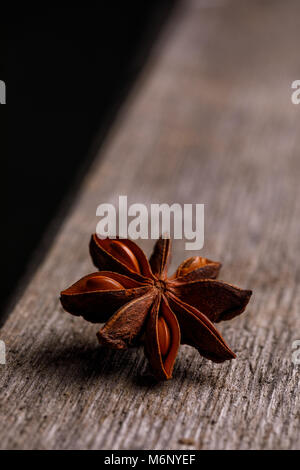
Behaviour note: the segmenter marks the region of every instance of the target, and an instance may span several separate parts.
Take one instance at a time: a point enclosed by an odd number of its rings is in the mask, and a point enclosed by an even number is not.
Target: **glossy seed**
[[[158,334],[160,350],[162,356],[166,356],[169,350],[171,341],[170,332],[169,328],[163,317],[159,317],[158,320]]]
[[[198,256],[195,257],[190,259],[182,266],[181,272],[181,276],[182,274],[186,274],[195,269],[200,268],[206,265],[207,264],[207,260],[205,258]]]
[[[87,279],[86,283],[86,287],[87,289],[96,290],[117,290],[124,289],[124,287],[117,281],[106,276],[94,276]]]
[[[110,242],[109,247],[109,251],[113,256],[117,258],[124,264],[132,270],[138,273],[140,273],[140,269],[138,261],[136,257],[130,249],[123,243],[120,241],[114,240]]]

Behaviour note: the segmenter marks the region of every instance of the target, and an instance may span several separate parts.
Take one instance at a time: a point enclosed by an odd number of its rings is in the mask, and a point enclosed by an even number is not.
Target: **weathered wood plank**
[[[37,271],[0,332],[7,348],[7,366],[1,366],[0,448],[103,449],[198,449],[299,448],[299,411],[300,367],[292,364],[292,342],[300,337],[299,251],[300,189],[299,130],[300,108],[290,102],[290,83],[299,77],[299,29],[300,5],[297,1],[277,2],[238,1],[204,2],[195,0],[182,2],[156,48],[149,64],[114,126],[93,167],[83,182],[82,189],[46,258]],[[59,291],[93,269],[86,244],[96,224],[95,209],[102,202],[116,202],[119,194],[128,194],[130,202],[197,202],[206,204],[206,239],[203,254],[224,262],[222,278],[255,291],[245,316],[220,326],[223,334],[238,355],[237,360],[220,365],[209,363],[187,346],[181,348],[172,381],[154,386],[149,378],[142,350],[107,352],[97,347],[96,327],[62,312],[58,298]],[[186,256],[182,242],[175,242],[173,268]],[[150,254],[152,241],[140,243]]]

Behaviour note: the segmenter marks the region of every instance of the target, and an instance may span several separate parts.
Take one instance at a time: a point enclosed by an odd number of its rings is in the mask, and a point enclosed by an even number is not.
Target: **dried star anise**
[[[94,264],[100,271],[86,276],[61,293],[61,302],[65,310],[75,315],[81,315],[88,321],[95,323],[106,323],[97,335],[100,344],[109,348],[122,349],[135,345],[143,337],[146,356],[157,379],[170,379],[180,343],[194,346],[201,355],[215,362],[220,362],[235,358],[235,354],[230,349],[212,323],[231,319],[244,311],[252,292],[248,290],[244,290],[216,279],[222,264],[198,256],[187,259],[178,268],[173,276],[167,278],[167,268],[170,255],[170,239],[158,239],[149,263],[145,254],[133,241],[126,239],[100,239],[93,234],[90,244],[90,251]]]

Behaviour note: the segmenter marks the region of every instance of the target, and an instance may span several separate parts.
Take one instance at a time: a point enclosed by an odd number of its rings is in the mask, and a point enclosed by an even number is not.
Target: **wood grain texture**
[[[8,449],[295,449],[300,447],[300,367],[292,364],[292,342],[300,337],[299,253],[300,187],[299,133],[300,107],[291,103],[291,81],[300,79],[299,44],[300,3],[296,1],[190,1],[181,2],[162,35],[145,70],[124,107],[83,184],[71,210],[48,253],[0,332],[7,349],[7,366],[0,366],[0,448]],[[97,223],[96,206],[103,202],[117,203],[119,195],[126,194],[131,202],[205,203],[205,246],[200,254],[224,263],[220,278],[255,292],[244,316],[219,326],[223,335],[238,356],[233,362],[217,365],[202,358],[189,346],[181,347],[172,381],[155,385],[149,377],[143,351],[139,349],[106,352],[97,345],[96,326],[62,312],[58,297],[61,290],[94,269],[88,256],[88,240]],[[184,242],[174,244],[172,269],[194,252],[184,252]],[[139,244],[150,254],[153,242],[144,241]]]

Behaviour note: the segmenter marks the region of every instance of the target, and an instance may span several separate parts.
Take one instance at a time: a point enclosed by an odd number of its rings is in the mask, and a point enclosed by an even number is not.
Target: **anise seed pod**
[[[87,320],[93,322],[107,322],[97,334],[100,344],[112,348],[121,349],[135,345],[143,337],[145,352],[155,376],[159,381],[172,378],[172,373],[180,343],[186,343],[196,348],[202,356],[216,362],[222,362],[236,357],[212,323],[230,319],[242,313],[245,309],[251,296],[252,292],[215,279],[218,275],[221,264],[199,256],[187,259],[178,268],[173,276],[167,278],[167,268],[170,256],[171,240],[162,238],[157,241],[149,263],[144,253],[133,241],[125,239],[100,239],[93,234],[90,244],[90,252],[94,263],[100,271],[85,277],[61,293],[61,301],[64,308],[73,315],[81,315]]]

